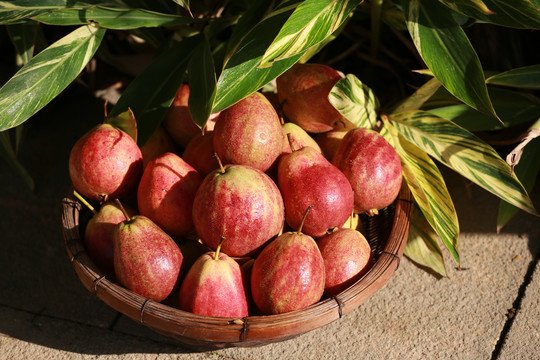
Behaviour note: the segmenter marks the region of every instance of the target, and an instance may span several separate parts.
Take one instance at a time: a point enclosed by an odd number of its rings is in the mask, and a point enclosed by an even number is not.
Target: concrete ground
[[[54,101],[27,123],[27,138],[19,156],[36,180],[36,190],[32,193],[0,158],[0,359],[312,359],[487,359],[540,359],[540,268],[538,261],[540,245],[539,218],[520,212],[499,235],[495,233],[498,199],[451,172],[444,172],[458,211],[461,229],[460,246],[462,269],[458,271],[450,258],[446,256],[448,277],[437,278],[404,258],[395,274],[383,288],[358,308],[333,323],[288,341],[254,348],[234,348],[195,353],[174,340],[157,334],[113,310],[89,293],[75,275],[65,251],[60,218],[61,200],[70,186],[67,165],[69,149],[80,135],[103,118],[102,103],[88,96],[86,92],[75,87]],[[538,186],[533,193],[534,204],[540,209],[540,190]]]

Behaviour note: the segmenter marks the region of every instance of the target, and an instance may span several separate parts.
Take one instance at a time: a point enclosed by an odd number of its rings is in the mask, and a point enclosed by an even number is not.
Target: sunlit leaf
[[[540,64],[530,66],[517,68],[498,74],[492,76],[486,79],[488,84],[492,84],[528,89],[533,89],[537,90],[540,89]]]
[[[302,54],[312,47],[325,39],[335,31],[360,2],[359,0],[306,0],[296,8],[290,17],[283,26],[277,36],[267,50],[261,60],[260,67],[268,67],[275,61],[285,59]]]
[[[216,77],[212,55],[209,42],[204,35],[202,39],[193,51],[193,55],[189,64],[188,73],[189,71],[190,94],[188,102],[190,113],[194,121],[203,129],[211,113],[216,93]]]
[[[34,57],[11,78],[0,90],[0,131],[11,128],[22,123],[38,111],[63,90],[76,78],[93,56],[105,34],[105,30],[92,25],[80,27],[56,42]]]
[[[353,74],[348,74],[346,77],[338,81],[331,90],[328,97],[330,102],[340,113],[344,117],[358,127],[371,128],[376,125],[379,107],[379,103],[377,98],[371,89],[364,84]]]
[[[446,272],[444,258],[437,240],[436,235],[430,225],[417,207],[414,207],[410,220],[410,225],[407,243],[404,249],[404,255],[419,265],[429,268],[442,276],[446,276]]]
[[[406,2],[405,12],[409,32],[419,53],[428,67],[448,91],[468,105],[480,111],[493,116],[496,122],[497,116],[489,98],[482,67],[475,51],[462,28],[455,22],[450,11],[437,1],[429,1],[411,0]]]
[[[459,0],[443,0],[448,7],[467,16],[481,21],[514,28],[533,29],[540,29],[540,13],[538,10],[538,4],[534,4],[532,0],[483,0],[484,5],[493,13],[490,14],[477,7],[472,1]]]
[[[134,79],[126,89],[117,103],[112,110],[110,116],[116,116],[130,108],[137,120],[138,136],[138,144],[142,146],[155,130],[163,118],[171,104],[177,91],[181,84],[193,51],[201,41],[201,36],[195,36],[176,42],[169,48],[161,52],[143,72]]]
[[[467,130],[447,120],[423,111],[407,111],[389,115],[390,119],[401,135],[426,152],[435,159],[446,165],[478,185],[511,204],[531,213],[537,213],[526,191],[508,165],[497,153],[493,148]]]
[[[410,96],[405,99],[394,108],[391,112],[399,112],[407,110],[413,110],[420,109],[423,104],[430,98],[431,98],[436,91],[440,88],[441,84],[437,78],[433,78],[424,84],[418,89]]]
[[[418,206],[429,224],[435,231],[458,265],[460,261],[458,248],[459,226],[456,210],[441,173],[433,161],[425,151],[412,144],[401,135],[395,127],[385,120],[382,134],[394,147],[400,156],[404,177]]]

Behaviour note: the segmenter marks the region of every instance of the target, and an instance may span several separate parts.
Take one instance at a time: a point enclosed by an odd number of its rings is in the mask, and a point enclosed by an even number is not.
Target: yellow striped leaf
[[[348,120],[359,127],[367,128],[371,128],[376,124],[377,118],[377,113],[379,109],[379,103],[377,98],[371,89],[364,84],[353,74],[348,74],[346,77],[338,81],[330,91],[328,98],[331,104]]]
[[[536,212],[526,190],[507,164],[493,148],[467,130],[448,120],[436,116],[424,111],[406,111],[390,115],[389,118],[401,135],[434,158],[490,192],[511,204],[530,213]]]
[[[285,23],[272,43],[267,49],[261,60],[259,67],[263,68],[271,66],[274,61],[285,59],[304,53],[308,49],[324,40],[329,36],[345,21],[348,16],[360,2],[359,0],[336,0],[332,1],[324,0],[307,0],[297,7]]]
[[[459,226],[457,215],[452,200],[442,176],[436,165],[426,152],[410,142],[398,132],[397,128],[391,125],[388,121],[384,121],[384,126],[381,133],[395,148],[401,159],[403,175],[416,202],[428,223],[435,231],[458,265],[460,261],[458,248]]]
[[[442,276],[446,276],[446,272],[444,258],[436,237],[435,233],[421,212],[417,207],[414,207],[411,217],[408,238],[404,251],[404,255],[419,265],[429,268]]]
[[[38,111],[69,85],[85,67],[96,51],[106,31],[93,25],[87,25],[78,28],[53,44],[34,57],[13,76],[0,90],[0,131],[6,130],[22,123]]]

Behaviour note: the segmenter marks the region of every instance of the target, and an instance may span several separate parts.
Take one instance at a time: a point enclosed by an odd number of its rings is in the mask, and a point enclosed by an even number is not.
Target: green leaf
[[[540,172],[540,138],[536,138],[527,145],[519,162],[514,169],[516,175],[521,181],[526,190],[530,193],[534,186]],[[518,211],[519,209],[505,201],[501,201],[498,214],[497,223],[497,231],[499,232]]]
[[[119,29],[123,30],[134,29],[142,27],[176,26],[190,24],[194,22],[194,18],[177,15],[159,13],[141,9],[120,9],[100,7],[94,7],[86,9],[62,9],[42,14],[32,17],[32,19],[50,25],[75,25],[91,23],[98,23],[101,27],[109,29]]]
[[[435,92],[440,88],[441,84],[437,78],[431,79],[414,92],[415,93],[405,99],[394,108],[391,112],[399,112],[407,110],[415,110],[420,109],[425,102],[432,97]]]
[[[447,120],[423,111],[408,111],[389,115],[391,122],[405,138],[429,154],[429,155],[500,198],[528,212],[535,214],[536,212],[526,191],[508,165],[497,153],[493,148],[467,130]]]
[[[21,61],[21,66],[29,62],[33,55],[36,35],[38,23],[25,23],[23,24],[15,24],[7,26],[8,33],[13,44]]]
[[[201,40],[201,36],[194,36],[175,43],[169,48],[161,52],[143,72],[133,80],[122,95],[109,116],[116,116],[130,108],[137,120],[138,136],[138,143],[141,147],[152,134],[163,118],[171,104],[177,91],[181,84],[193,52]]]
[[[55,0],[34,0],[36,1],[28,0],[16,0],[14,1],[0,1],[0,24],[15,24],[23,21],[33,16],[36,16],[47,12],[64,8],[75,8],[82,9],[88,7],[94,6],[94,2],[90,1]]]
[[[428,67],[448,91],[468,105],[472,107],[497,119],[497,115],[490,101],[481,65],[476,53],[463,30],[454,20],[450,11],[437,1],[430,1],[410,0],[405,9],[408,29],[418,51]]]
[[[268,68],[259,68],[258,66],[264,53],[275,37],[289,16],[292,10],[284,10],[275,12],[256,25],[242,40],[234,52],[227,61],[217,83],[217,89],[213,112],[218,112],[241,100],[247,96],[261,88],[269,82],[284,72],[298,61],[302,55],[300,54],[294,57],[275,62]]]
[[[436,116],[450,120],[470,131],[487,131],[498,130],[531,121],[538,117],[540,113],[540,99],[530,94],[511,90],[495,88],[490,88],[489,93],[493,103],[494,107],[499,115],[502,123],[494,122],[492,117],[481,113],[464,104],[457,104],[428,109],[429,112]]]
[[[356,7],[361,2],[358,0],[335,0],[331,1],[325,0],[307,0],[300,4],[295,10],[287,21],[283,26],[277,36],[267,50],[261,60],[260,67],[268,67],[275,61],[285,59],[302,54],[310,48],[324,40],[333,33]]]
[[[216,95],[216,75],[210,46],[207,37],[203,36],[202,40],[195,48],[188,68],[190,88],[190,94],[188,102],[189,110],[192,117],[196,124],[203,129],[211,113]]]
[[[529,29],[540,29],[540,13],[538,10],[538,4],[535,5],[531,0],[483,0],[484,5],[493,13],[487,13],[476,6],[476,2],[461,0],[444,0],[445,5],[454,10],[469,17],[482,21],[512,28]]]
[[[443,178],[439,170],[427,153],[410,142],[393,126],[385,120],[381,133],[394,147],[400,156],[404,177],[419,208],[422,212],[426,220],[439,236],[459,267],[460,261],[458,248],[459,226],[457,214]]]
[[[474,10],[481,13],[485,15],[492,15],[493,13],[485,3],[481,0],[440,0],[442,3],[458,12],[460,8]]]
[[[379,107],[379,103],[377,98],[371,89],[364,84],[353,74],[348,74],[346,77],[338,81],[331,90],[328,97],[330,102],[340,113],[344,117],[358,127],[368,128],[372,128],[376,125]]]
[[[276,1],[260,0],[256,0],[240,17],[236,25],[233,29],[232,33],[227,43],[226,58],[228,59],[237,49],[242,40],[273,8]]]
[[[112,125],[120,129],[132,137],[134,141],[137,141],[138,134],[137,127],[137,122],[133,113],[130,108],[124,112],[115,116],[110,116],[105,119],[105,123]]]
[[[430,225],[417,207],[414,207],[411,217],[408,238],[404,251],[404,255],[419,265],[429,268],[442,276],[446,276],[446,272],[444,258],[437,240],[436,235]]]
[[[38,111],[69,85],[79,74],[93,56],[105,34],[105,30],[92,25],[80,27],[56,42],[34,57],[11,78],[0,90],[0,131],[14,127],[22,123]]]
[[[21,177],[29,188],[32,192],[35,188],[35,184],[33,178],[19,161],[14,151],[10,140],[8,131],[0,132],[0,154],[14,171]]]
[[[538,90],[540,89],[540,64],[530,66],[517,68],[504,72],[494,75],[486,79],[488,84],[494,84],[498,85],[514,87],[518,88]]]

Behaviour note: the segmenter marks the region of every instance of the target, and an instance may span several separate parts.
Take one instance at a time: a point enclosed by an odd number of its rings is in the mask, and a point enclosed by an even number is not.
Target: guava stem
[[[309,205],[304,215],[303,216],[300,226],[297,232],[299,234],[303,233],[301,231],[303,227],[303,226],[308,214],[313,207],[313,205]]]
[[[75,190],[74,189],[73,193],[83,204],[93,212],[93,214],[97,214],[97,212],[93,206],[80,194]]]
[[[218,155],[216,154],[218,153],[214,153],[212,156],[216,158],[218,162],[220,169],[221,172],[224,173],[225,173],[225,169]]]
[[[126,220],[129,220],[130,218],[130,217],[126,210],[123,206],[119,199],[115,199],[116,204],[118,205],[124,215]]]
[[[222,245],[225,239],[225,237],[221,236],[221,239],[218,245],[214,254],[214,260],[219,260],[219,255],[221,248]]]

